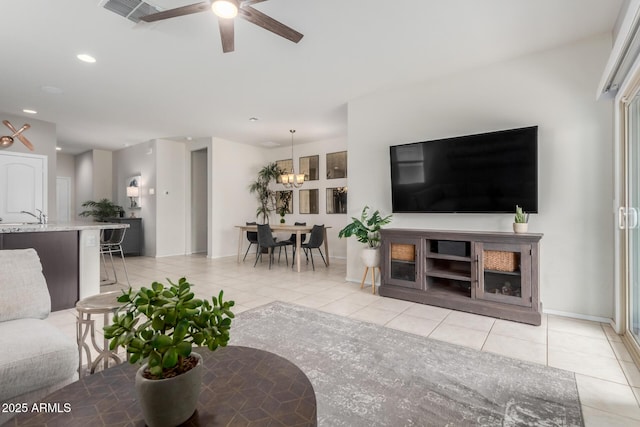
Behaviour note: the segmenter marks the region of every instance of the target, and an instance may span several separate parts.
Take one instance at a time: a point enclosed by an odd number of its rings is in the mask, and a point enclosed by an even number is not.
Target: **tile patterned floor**
[[[131,257],[126,259],[131,284],[135,287],[184,276],[195,285],[196,295],[206,298],[224,288],[226,298],[236,301],[235,314],[277,300],[313,308],[464,346],[575,372],[586,426],[640,426],[640,373],[620,339],[609,325],[544,314],[542,325],[538,327],[371,295],[371,289],[360,290],[360,284],[345,282],[346,266],[344,260],[332,259],[330,268],[325,268],[322,264],[314,271],[303,263],[303,272],[297,273],[282,262],[269,270],[266,263],[260,263],[254,268],[252,262],[237,263],[235,257],[213,260],[198,255],[161,258]],[[75,339],[75,309],[53,312],[48,320]],[[126,287],[120,284],[101,287],[102,292]],[[122,280],[125,276],[120,269],[118,277]]]

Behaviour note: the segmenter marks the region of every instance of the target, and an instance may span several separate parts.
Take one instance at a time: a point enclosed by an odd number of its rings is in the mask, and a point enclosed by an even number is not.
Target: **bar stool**
[[[97,343],[95,335],[95,319],[91,319],[93,314],[104,314],[104,325],[108,325],[110,320],[108,317],[123,305],[116,300],[123,293],[120,291],[112,291],[87,297],[81,300],[76,303],[76,309],[78,313],[77,320],[77,341],[79,356],[79,360],[78,371],[79,377],[83,376],[82,365],[83,367],[83,349],[87,358],[87,369],[90,374],[94,373],[96,368],[102,360],[104,363],[104,369],[108,368],[109,362],[110,358],[117,364],[123,362],[116,353],[109,350],[108,340],[104,338],[102,347]],[[95,360],[92,361],[90,345],[91,344],[98,354]],[[87,338],[90,333],[90,343],[87,343]]]
[[[104,228],[101,232],[100,252],[106,276],[106,282],[102,285],[113,284],[118,282],[116,270],[113,258],[114,253],[118,254],[119,253],[122,260],[127,283],[130,286],[127,269],[122,247],[122,243],[124,239],[126,228],[117,228],[115,229],[109,229],[110,233],[107,238]],[[105,254],[108,254],[110,258],[114,276],[114,282],[109,281],[109,274],[106,265]]]

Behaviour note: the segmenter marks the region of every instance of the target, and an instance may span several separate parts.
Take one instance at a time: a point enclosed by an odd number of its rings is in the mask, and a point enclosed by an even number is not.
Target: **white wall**
[[[76,215],[85,210],[81,205],[88,200],[94,200],[93,189],[93,158],[91,150],[75,156],[75,191],[74,191],[76,203],[75,202]]]
[[[529,231],[543,233],[541,253],[541,298],[546,310],[609,318],[613,316],[613,184],[612,169],[613,111],[611,102],[596,102],[594,92],[611,48],[611,36],[603,35],[552,50],[423,83],[379,92],[350,102],[348,131],[349,165],[349,213],[356,216],[365,204],[387,213],[391,212],[390,179],[388,146],[398,144],[533,125],[539,125],[539,214],[530,217]],[[390,227],[501,231],[511,230],[512,215],[454,214],[396,214]],[[351,238],[348,247],[348,280],[359,281],[363,268],[358,257],[359,244]]]
[[[143,256],[156,256],[156,200],[155,195],[150,195],[149,190],[156,187],[155,142],[151,141],[139,144],[119,150],[113,153],[113,169],[114,200],[119,204],[124,207],[127,218],[133,211],[137,217],[142,217],[143,239]],[[133,210],[129,209],[130,201],[126,195],[126,179],[132,176],[141,176],[140,189],[140,209]]]
[[[113,190],[113,153],[110,151],[94,149],[75,156],[75,186],[76,214],[86,210],[80,205],[89,200],[97,201],[105,198],[113,201],[117,203],[117,197]]]
[[[186,148],[185,143],[159,139],[155,141],[156,179],[155,197],[156,201],[156,257],[186,254],[186,218],[187,214],[186,205],[186,194],[188,190],[186,170]]]
[[[350,183],[351,179],[351,170],[347,171],[348,177],[340,179],[326,179],[326,154],[347,150],[347,145],[345,137],[328,140],[318,141],[294,146],[294,169],[299,173],[299,157],[319,155],[319,181],[306,181],[300,189],[293,189],[294,193],[293,200],[294,213],[286,215],[286,223],[292,225],[296,222],[305,222],[309,225],[322,224],[331,228],[327,230],[330,254],[331,257],[346,258],[346,240],[337,238],[338,232],[347,224],[348,214],[326,214],[326,188],[348,186],[347,205],[349,211],[352,200]],[[319,189],[319,214],[299,214],[299,190]],[[258,170],[269,162],[291,158],[291,145],[268,150],[267,157],[251,174],[254,180]],[[274,223],[279,223],[279,215],[273,213],[269,222]],[[272,187],[276,190],[286,190],[281,184],[277,184]],[[257,206],[257,202],[252,194],[254,200],[253,207],[254,213]],[[255,214],[253,218],[249,217],[246,221],[255,221]],[[302,128],[296,133],[303,132]]]
[[[15,128],[20,129],[23,125],[28,123],[31,127],[22,134],[34,145],[34,151],[28,150],[24,144],[16,138],[12,146],[2,150],[8,152],[16,152],[36,154],[47,156],[47,175],[48,194],[46,203],[43,210],[48,214],[51,221],[55,221],[57,215],[56,196],[56,176],[57,164],[56,147],[57,141],[56,124],[35,119],[32,117],[20,116],[4,112],[0,112],[0,120],[8,120]],[[0,126],[0,135],[10,135],[11,131],[1,123]]]
[[[233,142],[218,138],[213,138],[210,153],[209,162],[211,166],[212,194],[210,199],[211,222],[209,227],[211,251],[211,257],[215,258],[236,255],[239,230],[233,227],[247,221],[254,221],[256,205],[255,196],[249,193],[248,187],[255,178],[257,171],[269,160],[265,160],[268,150],[261,148]]]
[[[69,178],[70,183],[70,187],[69,202],[71,207],[71,211],[69,213],[71,217],[70,219],[74,219],[75,215],[74,208],[76,206],[75,185],[75,156],[68,154],[58,152],[56,156],[57,158],[57,170],[56,177],[62,177]]]

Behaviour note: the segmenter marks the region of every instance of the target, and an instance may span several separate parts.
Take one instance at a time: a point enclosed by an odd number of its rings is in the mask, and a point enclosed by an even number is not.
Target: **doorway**
[[[191,253],[203,253],[207,254],[208,248],[208,238],[209,234],[208,225],[208,207],[209,203],[208,198],[209,191],[208,174],[208,153],[206,148],[191,152]]]
[[[69,222],[71,218],[71,178],[58,176],[56,179],[56,188],[57,210],[57,220],[60,222]]]
[[[618,318],[621,323],[620,331],[627,346],[637,363],[640,363],[640,211],[640,83],[632,86],[621,99],[619,106],[621,120],[620,125],[621,144],[618,157],[619,183],[617,187],[619,201],[618,214],[618,259],[620,288],[619,307],[620,312]]]

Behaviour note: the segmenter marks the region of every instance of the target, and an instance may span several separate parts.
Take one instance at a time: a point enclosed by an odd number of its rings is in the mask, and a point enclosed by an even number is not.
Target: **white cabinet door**
[[[47,195],[47,156],[16,153],[0,153],[0,217],[4,223],[19,222],[34,222],[36,218],[20,212],[25,211],[37,214],[36,209],[47,213],[46,205]]]

